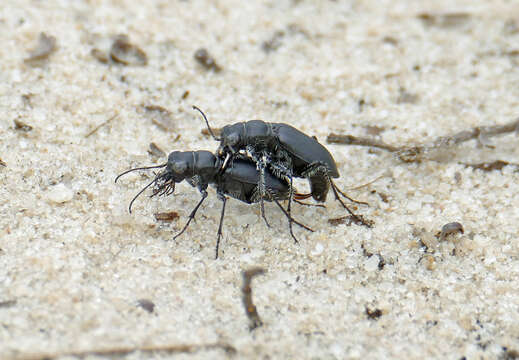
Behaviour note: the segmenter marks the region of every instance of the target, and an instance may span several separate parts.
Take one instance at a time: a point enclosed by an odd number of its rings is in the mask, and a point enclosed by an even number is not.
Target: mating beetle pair
[[[284,176],[288,178],[292,187],[293,177],[305,178],[309,180],[311,192],[307,195],[298,196],[301,198],[313,197],[317,202],[325,202],[330,186],[336,198],[347,211],[360,223],[366,226],[372,226],[351,211],[340,198],[339,194],[353,202],[359,202],[352,199],[342,192],[334,183],[332,179],[340,177],[335,161],[329,151],[317,141],[315,137],[310,137],[290,125],[282,123],[270,123],[259,120],[252,120],[224,126],[220,138],[216,137],[210,127],[206,116],[197,106],[192,107],[201,113],[213,138],[221,143],[216,153],[226,158],[224,168],[228,160],[240,155],[240,151],[245,151],[257,165],[260,172],[260,192],[265,190],[263,178],[267,166],[278,176]],[[264,215],[262,205],[262,217]]]
[[[133,201],[149,186],[155,185],[155,190],[152,196],[171,194],[174,190],[174,184],[186,180],[201,192],[202,198],[190,215],[188,221],[182,230],[175,238],[183,233],[207,195],[206,191],[208,184],[215,184],[218,196],[223,202],[217,240],[216,258],[218,255],[218,249],[225,208],[225,194],[247,203],[261,202],[261,215],[269,227],[264,211],[264,201],[274,201],[287,217],[291,235],[297,241],[293,234],[292,222],[312,232],[311,229],[293,219],[291,215],[291,201],[311,197],[320,202],[325,202],[330,186],[336,198],[358,223],[371,227],[371,225],[355,214],[344,204],[339,195],[357,203],[337,188],[332,179],[340,177],[333,156],[315,138],[310,137],[289,125],[281,123],[269,123],[259,120],[252,120],[223,127],[220,139],[215,136],[204,113],[197,106],[192,107],[202,115],[213,138],[221,143],[215,156],[208,151],[176,152],[171,153],[166,164],[151,167],[131,169],[119,175],[116,179],[130,171],[155,168],[166,168],[155,179],[137,194],[130,204],[130,212]],[[292,187],[294,177],[307,178],[310,184],[310,194],[295,194]],[[282,207],[278,200],[289,200],[287,211]]]
[[[130,169],[117,176],[116,181],[122,176],[132,171],[159,168],[165,168],[146,186],[133,198],[129,205],[129,213],[135,199],[150,186],[154,185],[154,191],[151,196],[172,194],[175,189],[175,184],[186,180],[189,184],[198,189],[202,197],[190,214],[187,222],[183,228],[174,238],[175,239],[185,231],[201,205],[208,195],[207,188],[209,184],[215,186],[218,198],[223,202],[217,236],[216,253],[216,259],[218,255],[226,202],[226,195],[250,204],[258,202],[260,194],[258,190],[259,173],[252,161],[245,159],[235,159],[233,164],[222,171],[222,161],[209,151],[189,151],[185,152],[175,151],[168,156],[168,162],[162,165]],[[290,189],[286,180],[276,177],[267,170],[264,179],[266,193],[263,199],[275,202],[291,223],[293,222],[309,231],[313,230],[292,218],[278,201],[289,199]],[[291,236],[295,238],[291,230]]]

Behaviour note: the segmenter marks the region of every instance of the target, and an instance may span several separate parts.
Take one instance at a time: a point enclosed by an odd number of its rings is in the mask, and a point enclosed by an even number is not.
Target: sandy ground
[[[325,144],[330,132],[372,137],[395,145],[422,142],[477,126],[504,124],[518,117],[519,93],[519,5],[516,1],[380,1],[136,1],[2,0],[0,6],[0,184],[0,359],[78,358],[80,352],[173,347],[166,352],[130,351],[125,358],[246,358],[381,359],[385,358],[510,359],[519,357],[519,173],[514,165],[491,171],[476,170],[462,164],[500,160],[519,164],[518,136],[510,135],[490,139],[493,148],[470,141],[449,150],[436,160],[405,164],[386,151],[363,147]],[[191,104],[204,108],[214,127],[253,118],[288,123],[317,138],[333,153],[342,176],[336,183],[345,190],[385,175],[374,183],[347,193],[370,204],[356,207],[358,213],[375,222],[373,229],[328,221],[348,215],[330,195],[325,208],[296,207],[293,215],[317,231],[309,233],[296,228],[299,245],[290,238],[285,219],[273,204],[266,206],[271,228],[261,222],[258,207],[229,200],[220,258],[214,261],[214,248],[221,205],[213,190],[194,222],[182,237],[172,241],[201,195],[184,182],[172,197],[137,200],[131,215],[126,211],[130,199],[153,177],[153,172],[131,174],[114,185],[115,175],[133,166],[159,164],[165,159],[148,151],[152,142],[165,151],[216,149],[217,143],[200,132],[205,126]],[[259,265],[268,271],[252,281],[253,298],[264,325],[251,332],[242,302],[242,270]],[[108,55],[115,38],[123,33],[134,46],[111,60]],[[444,224],[455,221],[462,223],[464,232],[439,241],[435,236]],[[221,71],[209,70],[193,58],[200,47],[212,54]],[[41,32],[56,39],[52,53],[36,53]],[[155,212],[177,211],[181,217],[171,222],[155,221]],[[89,353],[88,359],[114,358],[114,353]],[[139,299],[154,303],[152,313],[139,304]],[[307,190],[307,183],[297,182],[298,190]]]

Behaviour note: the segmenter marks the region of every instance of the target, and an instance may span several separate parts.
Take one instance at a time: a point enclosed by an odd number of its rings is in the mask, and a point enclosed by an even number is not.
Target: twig
[[[501,125],[482,127],[476,127],[470,130],[460,132],[453,135],[440,137],[431,143],[408,146],[395,146],[370,138],[357,137],[349,135],[330,134],[326,140],[330,143],[336,143],[341,144],[366,146],[379,148],[396,153],[400,160],[407,162],[418,162],[422,159],[424,155],[432,151],[455,146],[467,141],[475,139],[484,144],[487,138],[513,132],[519,132],[519,118],[505,125]]]
[[[401,148],[399,147],[392,146],[380,141],[370,138],[357,137],[350,135],[346,135],[336,134],[332,134],[328,135],[327,140],[328,143],[332,143],[350,145],[355,145],[373,147],[380,148],[386,150],[390,152],[396,152]]]
[[[478,169],[487,172],[495,170],[501,170],[506,166],[511,166],[517,169],[514,171],[518,171],[519,167],[519,164],[515,163],[510,163],[506,161],[500,160],[494,160],[496,161],[485,163],[486,162],[480,163],[472,163],[474,164],[467,163],[459,163],[465,165],[466,167],[470,167],[474,169]]]
[[[87,138],[94,134],[95,133],[102,127],[106,125],[113,120],[118,116],[118,112],[116,112],[113,116],[99,125],[95,127],[95,128],[85,135],[85,138]]]
[[[186,353],[193,353],[199,351],[217,349],[223,350],[230,355],[234,355],[236,353],[236,349],[231,345],[224,343],[210,343],[212,344],[189,345],[190,344],[180,345],[154,345],[139,347],[128,347],[110,348],[94,350],[76,351],[66,352],[51,354],[40,353],[38,354],[26,354],[19,355],[14,358],[16,360],[50,360],[68,356],[71,357],[84,358],[90,356],[123,356],[137,351],[149,353],[154,353],[161,352],[169,354]]]
[[[242,272],[243,280],[243,285],[242,290],[243,296],[242,300],[245,308],[246,314],[249,319],[250,323],[249,327],[251,331],[263,324],[260,318],[255,305],[253,305],[251,284],[252,278],[258,275],[264,274],[266,271],[264,268],[256,267]]]

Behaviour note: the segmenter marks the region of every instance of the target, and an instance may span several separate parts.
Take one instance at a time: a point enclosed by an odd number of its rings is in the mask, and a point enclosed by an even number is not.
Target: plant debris
[[[15,119],[14,122],[15,126],[15,130],[18,130],[24,132],[28,132],[32,131],[33,127],[27,124],[22,122],[19,120]]]
[[[358,137],[350,135],[334,134],[332,133],[328,135],[327,142],[332,143],[373,147],[382,149],[395,153],[401,161],[408,162],[419,162],[433,152],[437,150],[453,147],[470,140],[476,140],[481,144],[488,146],[488,138],[514,132],[519,133],[519,117],[513,121],[504,125],[500,125],[481,127],[477,127],[451,135],[440,137],[430,143],[414,145],[400,146],[394,146],[372,138]]]
[[[105,121],[97,126],[92,130],[85,135],[85,138],[87,138],[94,134],[95,133],[102,127],[106,125],[116,118],[119,115],[117,111],[115,114]]]
[[[31,101],[35,94],[31,93],[25,93],[27,94],[22,94],[21,97],[23,104],[26,107],[28,107],[33,108],[32,101]]]
[[[441,241],[445,241],[446,237],[450,235],[458,232],[462,234],[464,234],[464,230],[462,224],[458,222],[453,222],[446,224],[442,227],[441,232],[440,232],[435,236]]]
[[[121,347],[90,350],[64,352],[58,353],[46,353],[20,354],[19,358],[30,360],[51,360],[66,357],[74,357],[83,358],[92,356],[101,357],[124,356],[136,352],[140,352],[152,354],[160,353],[169,355],[182,353],[186,354],[190,354],[202,351],[207,351],[215,349],[221,349],[227,354],[231,356],[237,353],[236,349],[231,344],[216,342],[218,343],[200,344],[161,345],[150,345],[139,347]]]
[[[145,299],[139,299],[137,302],[138,306],[142,308],[148,312],[151,313],[155,312],[154,311],[155,305],[151,300]]]
[[[222,129],[223,128],[212,128],[213,134],[218,137],[221,135]],[[205,128],[201,130],[201,134],[205,136],[206,137],[211,137],[211,135],[207,128]]]
[[[263,42],[261,46],[262,50],[267,53],[268,53],[272,52],[276,50],[282,45],[282,41],[281,41],[285,35],[284,31],[279,30],[279,31],[274,32],[274,33],[270,39]]]
[[[1,158],[0,160],[0,166],[8,167],[7,166],[7,165]]]
[[[195,60],[207,70],[212,70],[215,72],[220,72],[222,69],[216,62],[214,58],[213,58],[205,48],[200,48],[195,52],[194,56]]]
[[[0,304],[0,308],[9,308],[15,306],[17,304],[17,300],[7,300],[5,301],[1,301]]]
[[[159,158],[167,156],[166,155],[166,153],[157,145],[153,142],[152,141],[149,145],[149,148],[148,153],[151,155]]]
[[[437,13],[438,14],[430,13],[421,13],[416,16],[427,26],[432,26],[444,28],[453,28],[458,26],[463,25],[470,19],[471,15],[472,14],[461,12],[457,13],[443,13],[445,14]]]
[[[367,307],[365,309],[366,315],[367,315],[369,319],[376,320],[377,320],[382,316],[382,312],[379,308],[372,310]]]
[[[365,219],[362,215],[358,215],[355,217],[351,215],[347,215],[349,216],[345,216],[337,218],[332,218],[328,219],[328,223],[333,226],[337,226],[342,224],[346,224],[346,226],[351,226],[352,224],[361,225],[367,224],[368,228],[374,225],[374,221]]]
[[[409,92],[404,88],[400,88],[399,93],[399,95],[396,101],[399,104],[406,104],[404,103],[411,104],[415,104],[419,101],[420,97],[416,94],[411,93]]]
[[[50,54],[54,52],[57,48],[57,42],[55,37],[46,34],[42,32],[39,36],[37,46],[30,52],[29,56],[25,59],[25,63],[33,64],[34,65],[48,58]]]
[[[258,275],[264,274],[267,271],[264,269],[259,267],[255,267],[248,270],[242,272],[243,282],[242,290],[243,296],[242,300],[245,308],[246,314],[248,318],[250,323],[249,328],[251,331],[258,327],[262,325],[262,322],[257,311],[256,307],[253,302],[251,284],[252,278]]]
[[[367,134],[370,135],[374,136],[378,136],[387,129],[381,126],[371,125],[365,125],[364,128]]]
[[[147,65],[148,60],[145,52],[135,45],[130,43],[127,35],[118,35],[115,39],[111,47],[110,52],[110,58],[115,62],[125,65],[130,65],[143,66]]]
[[[349,145],[355,145],[373,147],[380,148],[392,152],[397,152],[400,148],[395,146],[389,145],[381,141],[370,138],[358,137],[351,135],[345,135],[332,133],[327,136],[327,142],[330,143]]]
[[[144,109],[146,113],[153,123],[165,131],[172,131],[175,127],[173,118],[171,112],[165,108],[161,106],[155,105],[143,105],[143,109]]]
[[[471,164],[463,163],[466,167],[470,167],[487,172],[489,172],[495,170],[501,170],[506,166],[512,166],[518,168],[517,172],[518,170],[519,172],[519,164],[510,163],[506,161],[500,160],[495,160],[495,161],[487,163],[479,163]]]
[[[104,64],[107,64],[110,60],[110,59],[107,53],[97,48],[95,48],[91,50],[91,55],[95,58],[100,62]]]
[[[154,215],[156,220],[159,221],[163,221],[170,222],[179,218],[179,214],[177,212],[173,211],[169,212],[155,213]]]

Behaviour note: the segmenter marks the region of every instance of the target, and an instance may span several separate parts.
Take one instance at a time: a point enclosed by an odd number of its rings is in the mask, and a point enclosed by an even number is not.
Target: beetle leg
[[[293,220],[291,216],[291,203],[293,191],[293,177],[291,172],[290,176],[289,193],[289,197],[287,211],[289,219],[289,227],[291,235],[292,235],[296,242],[297,244],[297,241],[293,235],[292,224]]]
[[[225,158],[222,166],[220,170],[221,173],[223,173],[227,167],[228,163],[231,158],[231,154],[228,153]]]
[[[367,222],[361,217],[357,215],[345,205],[343,201],[340,198],[338,189],[331,179],[329,179],[331,186],[332,189],[334,193],[336,200],[338,200],[341,204],[350,214],[355,220],[356,222],[361,224],[371,229],[372,225],[372,224],[368,222]]]
[[[279,202],[277,199],[273,198],[272,199],[281,210],[287,218],[295,224],[311,232],[314,232],[314,230],[307,226],[303,224],[292,218]],[[291,228],[290,233],[295,242],[298,243],[298,241],[296,237],[294,235]]]
[[[364,220],[353,212],[342,200],[339,195],[340,194],[350,201],[362,204],[366,204],[366,203],[355,200],[349,197],[340,190],[337,187],[329,175],[328,169],[325,165],[318,163],[313,163],[303,173],[304,177],[308,178],[310,183],[312,196],[316,201],[324,202],[330,187],[331,187],[336,199],[350,214],[354,218],[356,222],[368,227],[371,229],[372,225]]]
[[[262,161],[260,165],[260,178],[258,186],[259,186],[260,201],[260,205],[261,215],[265,222],[268,228],[270,226],[266,218],[264,206],[264,199],[266,195],[265,178],[265,165],[263,161]]]
[[[250,145],[246,147],[246,151],[255,163],[260,174],[258,185],[259,198],[261,215],[264,220],[266,225],[270,228],[270,226],[266,218],[264,207],[264,199],[267,195],[266,196],[265,177],[265,173],[266,165],[268,162],[267,155],[263,152],[259,154],[255,151],[253,147]]]
[[[197,211],[201,205],[208,195],[207,191],[205,190],[200,190],[202,197],[198,204],[195,207],[192,211],[187,222],[183,228],[178,234],[173,237],[173,241],[174,240],[184,233],[184,232],[187,228],[192,220],[193,220],[195,216]]]
[[[330,179],[331,186],[335,188],[338,192],[339,193],[344,197],[350,201],[354,203],[365,205],[370,205],[366,202],[365,202],[353,199],[348,196],[336,186],[333,182],[334,181]]]
[[[226,203],[227,199],[223,194],[219,193],[218,192],[218,197],[222,202],[222,207],[221,214],[217,236],[216,251],[216,255],[215,259],[218,259],[219,251],[219,246],[222,233],[222,229],[224,217]]]

